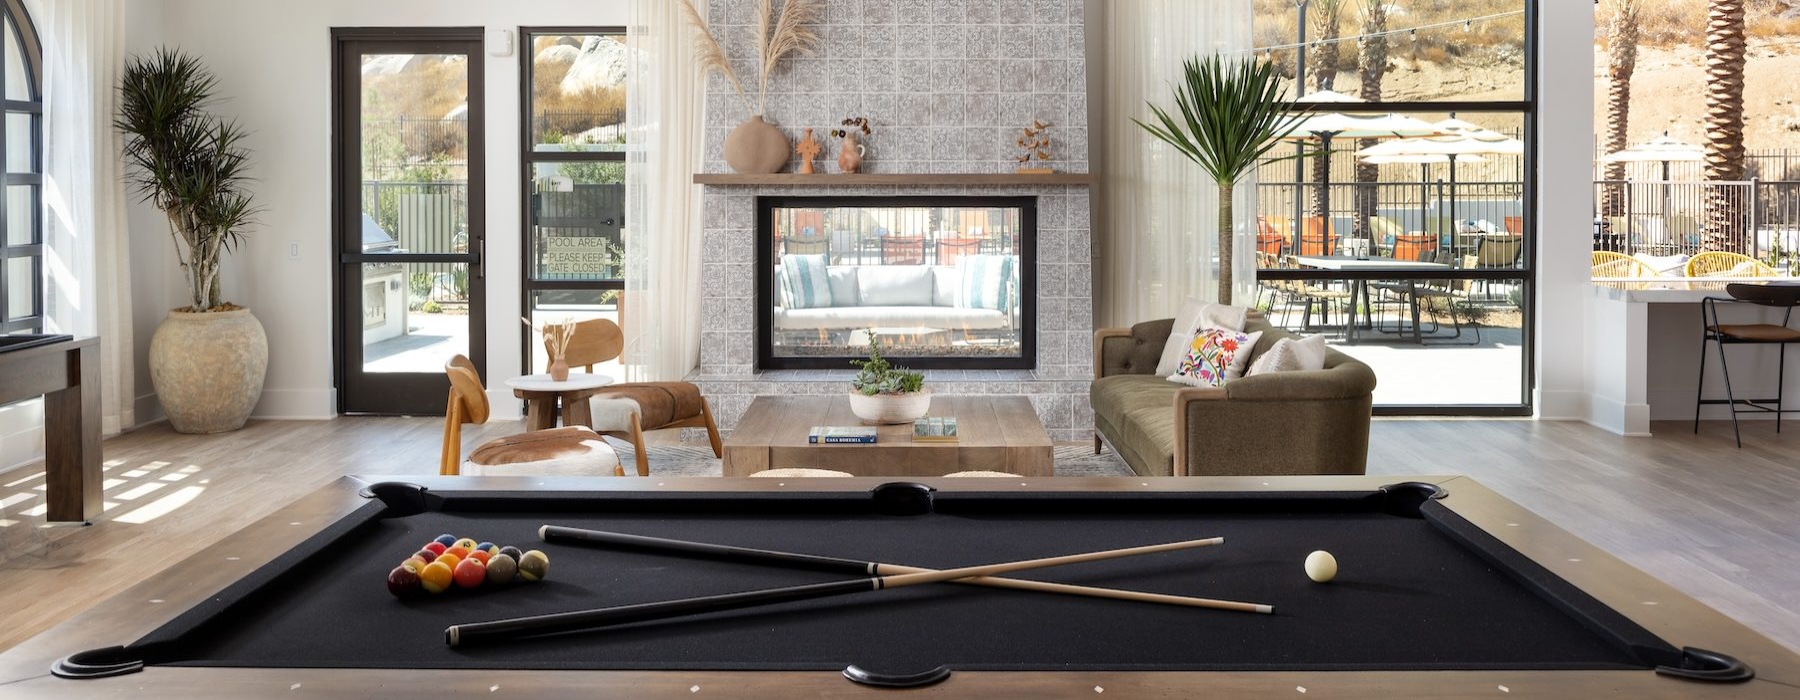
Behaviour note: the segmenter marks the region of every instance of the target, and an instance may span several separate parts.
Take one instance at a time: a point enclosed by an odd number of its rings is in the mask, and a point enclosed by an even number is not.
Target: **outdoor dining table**
[[[1401,272],[1423,270],[1440,270],[1449,269],[1449,265],[1442,263],[1410,261],[1387,257],[1339,256],[1297,256],[1294,261],[1301,266],[1322,269],[1344,271],[1390,271]],[[1368,307],[1369,295],[1367,278],[1350,280],[1350,297],[1347,303],[1349,311],[1347,322],[1343,327],[1343,338],[1346,343],[1355,343],[1359,328],[1373,326],[1372,308]],[[1424,344],[1419,321],[1419,306],[1416,296],[1416,280],[1400,280],[1408,286],[1409,295],[1413,300],[1411,304],[1411,314],[1413,341]],[[1357,322],[1358,307],[1363,307],[1363,325]]]

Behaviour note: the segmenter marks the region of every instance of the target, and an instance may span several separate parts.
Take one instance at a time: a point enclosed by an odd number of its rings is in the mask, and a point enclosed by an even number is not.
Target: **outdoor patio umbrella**
[[[1704,150],[1700,147],[1683,142],[1670,136],[1666,131],[1662,136],[1604,156],[1600,160],[1607,163],[1624,162],[1660,162],[1662,166],[1662,218],[1666,225],[1669,218],[1670,179],[1670,162],[1696,162],[1704,160]]]
[[[1358,156],[1418,156],[1441,155],[1448,159],[1450,166],[1450,217],[1454,223],[1456,216],[1456,181],[1455,164],[1469,156],[1510,155],[1523,155],[1524,143],[1500,133],[1478,128],[1444,136],[1409,138],[1386,142],[1357,152]],[[1449,234],[1453,246],[1455,238],[1453,231]],[[1447,126],[1441,122],[1434,126]]]
[[[1383,114],[1362,116],[1337,113],[1325,113],[1308,117],[1289,135],[1290,139],[1317,139],[1320,143],[1321,153],[1313,157],[1329,159],[1330,142],[1335,138],[1401,138],[1440,134],[1445,132],[1431,124],[1412,117],[1394,114]],[[1328,164],[1321,172],[1320,181],[1316,184],[1321,194],[1319,201],[1329,203],[1330,172]],[[1295,226],[1297,244],[1304,231],[1304,216],[1297,196]],[[1329,220],[1329,206],[1323,206],[1319,214]],[[1331,243],[1327,235],[1324,252],[1330,253]],[[1322,93],[1314,93],[1309,99]]]

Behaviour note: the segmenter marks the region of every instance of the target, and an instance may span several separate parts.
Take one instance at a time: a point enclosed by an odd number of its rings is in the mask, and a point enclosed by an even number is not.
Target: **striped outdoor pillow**
[[[829,307],[833,305],[827,270],[826,254],[800,255],[789,254],[782,256],[783,307],[789,309],[800,309]]]
[[[978,255],[961,256],[956,262],[961,282],[959,286],[958,303],[959,307],[1005,311],[1010,311],[1014,304],[1014,280],[1017,257],[1005,255]]]

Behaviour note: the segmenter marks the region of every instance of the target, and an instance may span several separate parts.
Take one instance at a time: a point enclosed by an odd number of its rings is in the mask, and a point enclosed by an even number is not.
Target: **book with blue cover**
[[[877,442],[877,429],[873,427],[859,426],[815,426],[809,430],[808,444],[873,444]]]

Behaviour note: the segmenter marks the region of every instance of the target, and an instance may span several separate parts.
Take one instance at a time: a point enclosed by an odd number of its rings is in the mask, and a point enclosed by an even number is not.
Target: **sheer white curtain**
[[[117,100],[116,86],[124,59],[121,0],[58,0],[31,5],[43,42],[45,117],[44,208],[48,289],[46,298],[47,328],[52,332],[101,337],[102,428],[109,435],[135,425],[132,392],[134,385],[128,243],[119,138],[111,124]]]
[[[1137,126],[1131,119],[1151,119],[1146,101],[1173,110],[1173,85],[1180,81],[1183,61],[1204,54],[1242,51],[1251,48],[1252,0],[1112,0],[1105,3],[1104,50],[1100,72],[1104,85],[1096,140],[1104,145],[1100,161],[1104,185],[1094,228],[1100,254],[1096,321],[1103,326],[1125,326],[1136,322],[1173,316],[1185,297],[1216,298],[1217,187],[1199,167]],[[1233,264],[1238,300],[1247,300],[1254,283],[1253,241],[1240,223]],[[1254,180],[1240,182],[1235,196],[1238,221],[1254,221]]]
[[[622,313],[627,348],[623,360],[630,381],[677,381],[698,365],[700,337],[700,189],[691,181],[701,162],[702,85],[678,3],[671,0],[633,0],[627,40],[633,59],[628,71],[626,210],[626,288]]]

